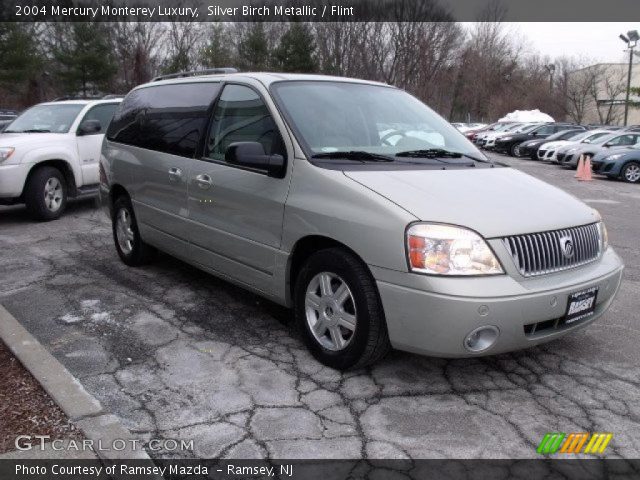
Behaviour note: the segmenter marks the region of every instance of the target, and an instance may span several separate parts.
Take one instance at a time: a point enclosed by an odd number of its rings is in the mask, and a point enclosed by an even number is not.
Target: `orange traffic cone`
[[[588,154],[584,162],[582,176],[578,179],[581,181],[592,181],[592,173],[591,158]]]
[[[582,154],[579,159],[576,172],[574,176],[576,178],[580,181],[583,175],[584,165],[584,157]]]

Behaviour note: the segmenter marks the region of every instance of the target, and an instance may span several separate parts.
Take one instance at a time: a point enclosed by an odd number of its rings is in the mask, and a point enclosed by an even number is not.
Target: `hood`
[[[559,141],[555,141],[547,142],[541,145],[541,149],[545,149],[547,150],[560,148],[573,143],[565,140],[557,140]]]
[[[636,148],[630,147],[616,147],[618,148],[600,149],[600,151],[594,155],[593,160],[601,160],[606,158],[612,155],[617,154],[624,155],[625,157],[630,156],[636,156],[640,159],[640,150]]]
[[[20,148],[27,147],[31,149],[57,142],[63,138],[67,134],[59,133],[0,133],[0,147],[13,147],[17,149]]]
[[[532,139],[522,143],[521,146],[528,147],[532,147],[540,145],[546,141],[543,139]]]
[[[471,228],[487,238],[552,230],[590,223],[598,220],[598,214],[590,207],[568,193],[517,170],[510,168],[497,167],[493,168],[441,170],[345,171],[346,176],[385,197],[421,220],[459,225]]]

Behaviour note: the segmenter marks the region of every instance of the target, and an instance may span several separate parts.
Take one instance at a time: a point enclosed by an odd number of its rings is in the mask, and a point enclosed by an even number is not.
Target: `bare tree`
[[[166,30],[164,25],[154,22],[132,21],[124,21],[113,24],[113,47],[119,61],[119,89],[125,92],[137,85],[148,81],[159,71],[161,60],[162,47]]]

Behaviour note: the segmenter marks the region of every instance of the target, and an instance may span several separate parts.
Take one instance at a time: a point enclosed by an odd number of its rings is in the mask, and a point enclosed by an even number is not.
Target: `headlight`
[[[608,160],[611,161],[616,160],[624,156],[623,154],[615,154],[610,156],[609,156],[604,159],[604,160]]]
[[[603,221],[600,221],[598,224],[600,232],[601,244],[603,253],[608,247],[608,233],[605,225]]]
[[[491,275],[504,273],[502,267],[485,240],[476,233],[465,228],[455,226],[439,224],[414,224],[407,231],[407,249],[410,271],[436,275],[462,275],[466,276],[475,275]]]
[[[16,150],[12,147],[0,147],[0,162],[7,160],[14,152]]]
[[[501,140],[503,140],[507,141],[512,139],[514,137],[510,136],[504,136],[506,137],[501,137]]]
[[[579,149],[575,148],[571,148],[573,149],[569,149],[565,152],[568,154],[571,154],[577,151]]]

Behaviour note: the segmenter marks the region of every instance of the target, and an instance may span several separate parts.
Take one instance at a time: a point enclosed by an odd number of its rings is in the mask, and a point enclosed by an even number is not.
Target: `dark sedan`
[[[520,157],[519,145],[525,141],[533,139],[544,139],[560,131],[570,128],[577,128],[577,126],[573,124],[561,123],[548,123],[542,125],[535,129],[529,132],[520,134],[508,135],[498,138],[496,141],[494,149],[495,151],[507,153],[515,157]]]
[[[605,175],[611,178],[619,179],[631,183],[636,183],[640,182],[640,143],[628,148],[619,149],[614,152],[609,151],[596,154],[592,160],[592,168],[594,173]]]
[[[529,157],[533,160],[538,160],[537,152],[540,146],[544,143],[559,140],[567,140],[576,135],[586,130],[584,127],[574,126],[568,129],[560,131],[546,138],[537,138],[525,141],[518,146],[518,150],[519,156],[525,157]]]

